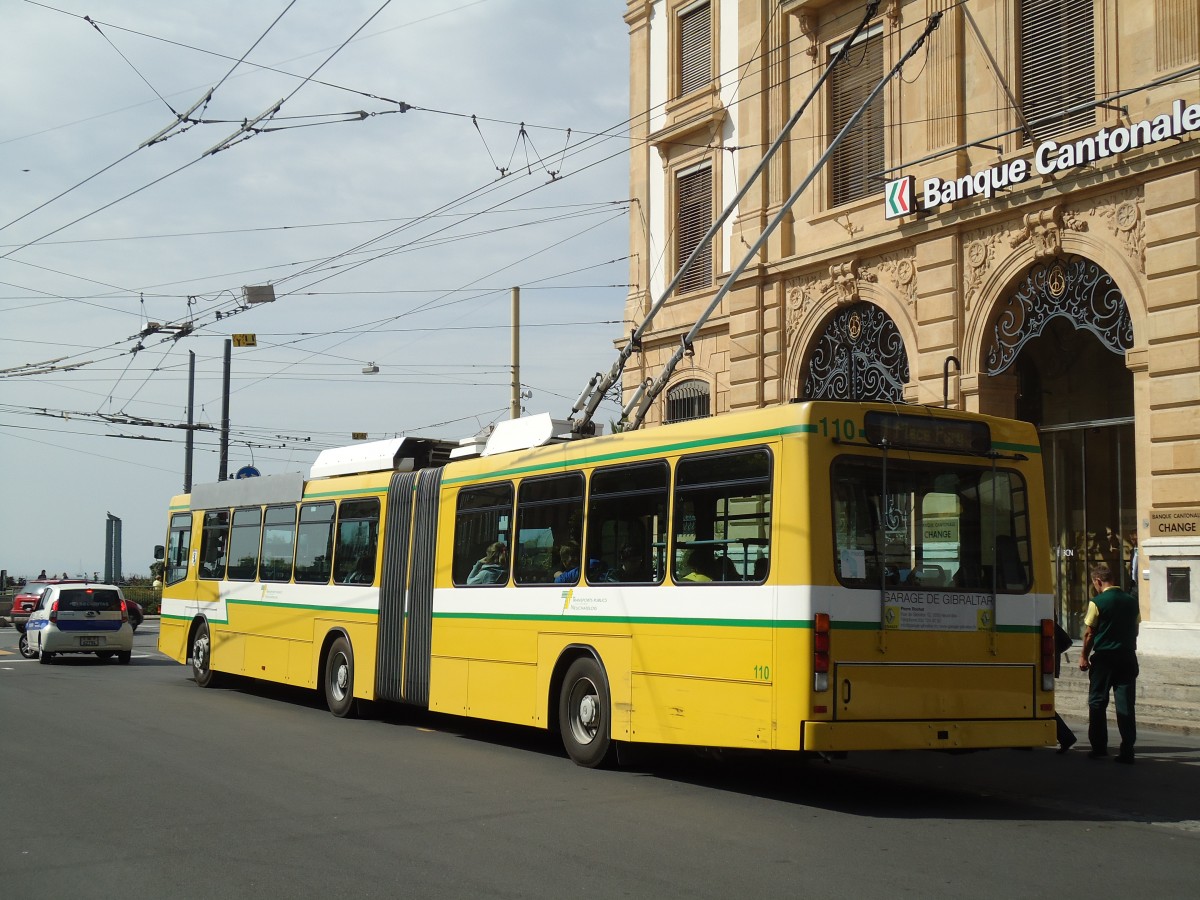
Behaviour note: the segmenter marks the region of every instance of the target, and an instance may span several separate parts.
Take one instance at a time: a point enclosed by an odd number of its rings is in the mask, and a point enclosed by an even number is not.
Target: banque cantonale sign
[[[885,194],[885,217],[891,219],[921,211],[931,212],[941,205],[976,196],[990,199],[999,191],[1011,188],[1026,181],[1035,174],[1044,176],[1084,166],[1120,153],[1179,137],[1186,133],[1200,130],[1200,104],[1185,106],[1183,100],[1175,100],[1170,112],[1126,126],[1100,129],[1096,134],[1068,143],[1047,140],[1040,143],[1031,157],[1021,157],[1002,162],[987,169],[950,180],[933,177],[924,180],[920,194],[915,196],[915,177],[908,176],[889,182]],[[919,201],[905,203],[905,197]]]

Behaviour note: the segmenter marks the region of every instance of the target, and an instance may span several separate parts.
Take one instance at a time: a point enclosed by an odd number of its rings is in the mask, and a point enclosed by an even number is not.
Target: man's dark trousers
[[[1107,711],[1110,691],[1114,695],[1117,724],[1121,739],[1120,753],[1122,757],[1132,757],[1136,736],[1135,702],[1136,680],[1139,669],[1135,653],[1127,651],[1094,651],[1090,659],[1089,716],[1088,738],[1094,753],[1106,753],[1108,744]]]

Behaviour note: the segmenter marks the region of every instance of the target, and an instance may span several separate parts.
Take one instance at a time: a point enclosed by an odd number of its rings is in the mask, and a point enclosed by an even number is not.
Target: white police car
[[[100,584],[75,584],[52,585],[42,594],[36,607],[29,616],[24,637],[28,644],[28,655],[38,654],[41,664],[49,663],[56,655],[68,653],[93,653],[103,660],[116,655],[122,664],[128,664],[132,658],[133,635],[126,603],[118,586]]]

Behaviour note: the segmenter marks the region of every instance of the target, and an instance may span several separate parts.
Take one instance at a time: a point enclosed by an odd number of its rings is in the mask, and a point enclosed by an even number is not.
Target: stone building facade
[[[880,398],[1023,418],[1039,425],[1045,459],[1060,610],[1076,632],[1086,601],[1086,567],[1102,558],[1115,566],[1142,602],[1142,652],[1200,657],[1200,16],[1199,0],[884,0],[852,42],[867,3],[855,0],[627,0],[631,53],[631,276],[625,318],[635,324],[657,312],[623,379],[626,396],[659,373],[766,228],[779,222],[699,330],[646,419],[647,424],[824,396]],[[938,25],[830,151],[835,136],[939,12]],[[754,178],[768,147],[799,108],[804,110],[781,148]],[[745,194],[707,245],[703,233],[743,189]],[[665,288],[694,249],[697,257],[665,301]],[[808,179],[810,183],[789,208],[790,195]]]

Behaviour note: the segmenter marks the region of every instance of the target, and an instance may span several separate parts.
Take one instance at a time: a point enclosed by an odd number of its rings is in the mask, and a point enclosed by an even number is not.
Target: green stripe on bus
[[[557,615],[548,614],[466,613],[434,612],[433,619],[544,622],[560,622],[606,624],[648,624],[704,626],[708,627],[811,628],[811,623],[791,620],[685,618],[638,616],[591,616],[568,614]]]
[[[634,459],[702,448],[709,448],[748,441],[779,437],[790,434],[815,433],[817,426],[810,424],[801,424],[738,434],[690,440],[632,450],[624,450],[582,457],[568,461],[559,460],[540,464],[495,470],[477,475],[443,479],[442,486],[528,474],[533,472],[570,469],[626,459]]]
[[[357,489],[346,489],[308,493],[304,497],[305,501],[319,498],[330,497],[345,497],[367,495],[373,495],[381,497],[387,493],[388,485],[379,485],[381,486]]]

